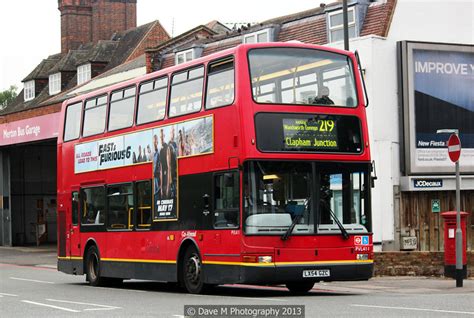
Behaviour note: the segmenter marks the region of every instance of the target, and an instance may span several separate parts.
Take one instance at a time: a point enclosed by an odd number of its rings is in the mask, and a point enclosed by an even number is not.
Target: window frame
[[[226,57],[221,58],[209,62],[206,67],[205,77],[204,100],[203,106],[205,110],[211,110],[232,105],[235,101],[236,95],[236,85],[235,56],[231,55]],[[232,101],[227,104],[221,105],[214,107],[208,108],[207,105],[208,96],[209,76],[211,74],[218,74],[222,72],[228,71],[228,69],[218,71],[214,73],[209,72],[210,68],[215,64],[222,63],[226,63],[230,61],[232,59],[233,69],[233,97]]]
[[[242,193],[242,187],[240,174],[239,170],[234,169],[232,170],[221,171],[213,173],[212,180],[212,228],[218,230],[231,230],[240,229],[241,225],[241,221]],[[238,184],[237,188],[238,196],[238,207],[229,209],[216,209],[216,202],[217,198],[216,193],[216,179],[221,176],[226,174],[233,174],[236,179],[237,177]],[[221,227],[216,226],[216,212],[220,211],[225,212],[235,212],[237,215],[237,223],[234,227],[229,226]]]
[[[83,196],[84,190],[89,189],[99,189],[99,188],[103,189],[104,193],[103,192],[104,196],[103,198],[104,202],[104,222],[102,223],[83,223],[83,218],[82,213],[81,214],[81,216],[78,220],[81,230],[81,232],[94,231],[99,228],[101,229],[105,229],[106,228],[107,220],[107,209],[108,211],[107,202],[107,186],[103,184],[101,185],[93,185],[79,188],[79,201],[80,199],[79,207],[81,213],[82,211],[83,211],[84,207],[83,202],[84,204]],[[85,229],[89,229],[90,230],[85,230]]]
[[[134,84],[129,86],[118,89],[110,92],[108,102],[107,100],[106,106],[107,104],[106,119],[106,131],[115,131],[132,127],[134,124],[135,120],[135,116],[137,105],[137,88],[136,84]],[[112,104],[116,102],[125,100],[133,98],[134,98],[133,104],[133,108],[131,114],[132,118],[131,122],[129,126],[120,127],[112,129],[110,127],[110,118],[112,111]],[[133,96],[124,97],[126,91],[130,89],[135,87],[135,92]],[[122,97],[119,99],[112,101],[112,96],[115,94],[120,92],[122,92]]]
[[[175,65],[178,65],[186,63],[195,59],[195,52],[194,48],[193,48],[182,51],[176,52],[175,55]],[[186,54],[190,52],[191,52],[191,59],[187,60],[186,55]],[[183,62],[179,63],[179,56],[183,56]]]
[[[270,28],[265,28],[265,29],[254,32],[247,34],[243,35],[243,38],[242,43],[245,44],[265,43],[267,43],[272,42],[270,36]],[[262,34],[266,34],[267,36],[267,42],[259,42],[258,40],[258,36]],[[256,41],[252,42],[247,42],[247,39],[251,38],[254,37]]]
[[[134,210],[137,209],[138,211],[139,204],[138,195],[139,197],[138,188],[139,184],[144,184],[148,182],[150,187],[150,222],[149,226],[145,227],[138,227],[139,223],[138,222],[138,214],[133,212],[132,217],[132,229],[136,231],[150,231],[152,227],[153,222],[153,179],[146,179],[144,180],[140,180],[133,182],[134,200]]]
[[[50,74],[48,78],[49,94],[50,96],[57,94],[61,92],[61,72],[56,72],[58,73]]]
[[[30,101],[34,99],[35,97],[35,80],[32,80],[24,82],[24,91],[23,93],[24,101]]]
[[[85,83],[90,80],[91,80],[92,76],[92,70],[91,63],[87,63],[77,66],[77,85],[81,85]]]
[[[83,111],[84,105],[82,100],[68,105],[66,107],[64,122],[63,141],[63,142],[67,142],[79,139],[81,137],[82,129]],[[79,126],[79,130],[77,136],[77,137],[70,139],[66,139],[66,131],[68,120],[67,121],[68,117],[67,118],[69,108],[76,105],[80,105],[80,109]]]
[[[331,23],[331,17],[338,15],[343,13],[342,9],[334,11],[328,13],[327,18],[328,36],[329,42],[330,43],[341,41],[339,40],[336,41],[332,39],[332,32],[334,31],[343,30],[344,28],[344,23],[332,26]],[[354,6],[348,8],[348,29],[354,26],[355,33],[354,38],[358,37],[358,34],[356,18],[356,11]],[[349,21],[349,16],[352,12],[353,20],[354,21],[350,22]],[[349,33],[349,38],[351,38],[350,35]]]
[[[81,133],[81,136],[84,137],[96,136],[97,135],[102,134],[105,132],[108,125],[107,121],[108,115],[108,104],[110,99],[110,95],[107,93],[103,94],[101,94],[84,100],[83,103],[83,109]],[[87,135],[84,134],[84,131],[86,115],[87,110],[95,109],[96,108],[101,107],[103,106],[105,107],[104,126],[102,131],[95,133]],[[96,99],[96,105],[92,107],[88,108],[86,108],[87,102],[92,100]],[[106,97],[106,102],[103,104],[97,105],[97,100],[102,97]]]
[[[290,105],[300,107],[298,106],[313,107],[324,107],[345,108],[349,108],[356,109],[359,105],[359,98],[358,94],[356,77],[357,72],[357,68],[355,67],[353,59],[349,55],[333,52],[326,50],[310,48],[302,47],[287,47],[269,46],[264,48],[252,48],[247,51],[247,66],[249,74],[250,88],[250,95],[254,103],[261,105]],[[354,106],[333,105],[311,104],[298,104],[286,103],[286,104],[274,102],[269,103],[265,102],[258,102],[253,92],[253,87],[251,75],[252,75],[251,71],[250,54],[253,51],[259,50],[278,49],[282,49],[289,48],[305,50],[311,50],[325,53],[329,53],[345,57],[352,71],[352,79],[354,87],[353,87],[355,95],[355,102]],[[324,84],[324,78],[322,82]]]
[[[136,102],[135,121],[135,125],[138,126],[148,124],[154,122],[158,122],[166,119],[170,92],[170,78],[169,74],[164,74],[164,75],[148,80],[139,83],[136,95]],[[165,100],[164,113],[163,118],[158,119],[145,122],[138,123],[138,117],[140,109],[140,96],[142,95],[149,94],[156,91],[160,90],[165,88],[166,93]],[[153,87],[156,82],[166,78],[167,80],[167,84],[157,89],[153,88],[153,89],[142,94],[140,92],[141,87],[146,84],[153,83]]]
[[[206,65],[202,64],[198,64],[188,68],[171,73],[171,79],[169,83],[169,88],[167,108],[167,118],[175,118],[192,114],[197,113],[202,111],[204,106],[204,97],[205,91],[204,93],[205,83],[207,72]],[[202,78],[201,93],[201,104],[199,109],[194,111],[175,115],[171,115],[170,108],[171,110],[171,103],[173,95],[173,86],[179,85],[190,81],[189,76],[190,72],[194,71],[200,69],[198,68],[203,68],[203,73],[201,76],[192,78],[191,82],[198,80]],[[175,76],[183,74],[183,73],[187,73],[186,80],[183,80],[173,85],[173,79]]]
[[[109,202],[109,198],[113,196],[108,193],[110,188],[116,186],[131,186],[132,192],[130,193],[121,194],[118,196],[123,196],[127,197],[131,195],[133,200],[132,208],[135,209],[136,205],[135,196],[136,191],[135,190],[135,182],[131,181],[129,182],[125,182],[106,184],[105,187],[105,203],[106,209],[105,214],[106,216],[104,224],[106,231],[111,232],[123,231],[128,232],[133,231],[135,227],[135,222],[133,213],[128,214],[128,223],[125,228],[113,228],[109,226],[109,213],[111,212],[109,206],[110,206]]]

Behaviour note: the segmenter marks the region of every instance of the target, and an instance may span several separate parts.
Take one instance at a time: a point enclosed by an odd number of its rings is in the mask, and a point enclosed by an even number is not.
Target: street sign
[[[432,199],[431,202],[431,209],[432,213],[439,213],[441,209],[440,206],[440,200],[438,199]]]
[[[461,152],[461,145],[460,140],[457,134],[453,134],[449,137],[448,144],[448,153],[450,158],[452,162],[457,162],[459,159]]]

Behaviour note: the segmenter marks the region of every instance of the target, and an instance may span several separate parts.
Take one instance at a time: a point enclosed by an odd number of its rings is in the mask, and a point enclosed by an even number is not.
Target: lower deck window
[[[105,187],[95,187],[91,188],[82,189],[81,194],[81,211],[82,209],[81,218],[81,224],[86,225],[103,225],[105,221]]]
[[[131,214],[133,210],[134,205],[133,198],[133,191],[132,184],[124,184],[120,185],[114,185],[108,186],[107,192],[108,202],[107,225],[108,229],[130,229],[133,227],[131,223]]]

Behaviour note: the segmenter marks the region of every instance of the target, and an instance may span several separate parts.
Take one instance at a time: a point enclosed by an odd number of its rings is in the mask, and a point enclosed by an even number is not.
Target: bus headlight
[[[259,256],[258,259],[258,263],[272,263],[272,256]]]

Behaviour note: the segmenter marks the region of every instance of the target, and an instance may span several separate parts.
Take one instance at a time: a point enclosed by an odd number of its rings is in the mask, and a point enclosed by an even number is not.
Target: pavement
[[[447,291],[451,292],[474,293],[474,278],[469,278],[464,281],[463,288],[456,288],[455,280],[450,278],[436,277],[412,276],[382,276],[380,277],[374,277],[368,281],[319,283],[315,285],[315,289],[320,291],[326,289],[335,292],[349,293],[356,291],[359,293],[388,293],[386,292],[405,294],[421,294],[442,293]],[[0,264],[11,264],[15,265],[40,267],[56,269],[57,261],[57,246],[53,244],[51,245],[12,247],[4,247],[0,246]],[[248,288],[250,286],[240,285],[231,285],[234,287]]]

